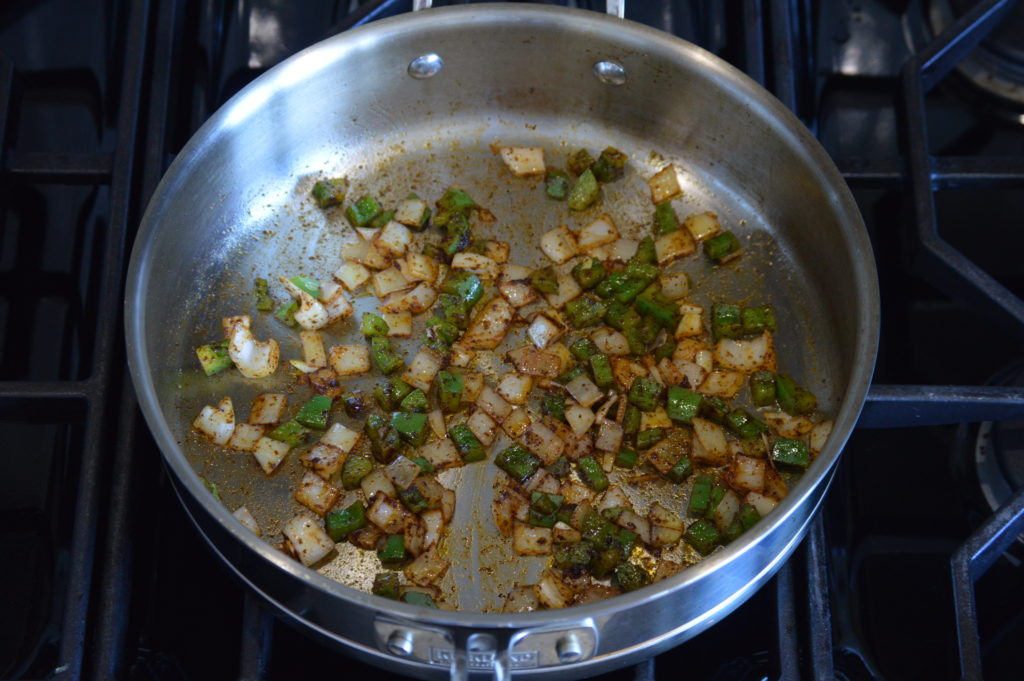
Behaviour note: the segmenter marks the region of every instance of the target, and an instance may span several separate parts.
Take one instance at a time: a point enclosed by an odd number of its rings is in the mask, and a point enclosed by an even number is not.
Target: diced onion
[[[663,505],[659,502],[655,501],[651,505],[648,516],[653,526],[662,527],[678,530],[682,530],[684,526],[684,521],[681,515],[675,511]]]
[[[683,224],[687,229],[695,240],[700,241],[715,235],[720,231],[720,225],[716,214],[712,212],[703,212],[705,213],[692,214],[684,219]]]
[[[527,504],[527,500],[510,487],[503,487],[496,493],[492,503],[492,513],[496,524],[501,534],[508,537],[512,534],[518,509]]]
[[[375,270],[380,270],[385,269],[391,265],[391,256],[387,249],[375,243],[370,243],[364,256],[360,258],[360,262],[369,268]]]
[[[515,439],[521,436],[531,424],[531,420],[527,411],[525,408],[515,408],[502,422],[501,427],[509,437]]]
[[[401,201],[397,204],[393,218],[397,222],[409,226],[418,228],[423,222],[423,217],[428,208],[427,202],[418,198],[408,198]]]
[[[502,609],[502,613],[521,613],[532,612],[538,610],[540,606],[539,600],[537,594],[537,588],[533,585],[528,585],[524,586],[516,586],[506,595],[505,602]]]
[[[465,252],[461,252],[454,255],[451,265],[453,270],[466,270],[474,273],[485,279],[497,279],[500,273],[500,265],[490,258],[481,254]]]
[[[527,334],[531,341],[537,348],[541,349],[545,348],[559,338],[564,332],[563,328],[542,314],[538,314],[533,320],[527,330]]]
[[[754,507],[763,518],[777,506],[778,501],[770,497],[764,495],[757,492],[751,491],[744,497],[744,502]]]
[[[383,494],[378,494],[373,499],[372,503],[365,513],[368,520],[387,534],[396,534],[403,529],[405,512],[400,502]]]
[[[442,438],[446,437],[446,430],[443,412],[439,409],[435,409],[428,413],[428,422],[434,435],[438,438]]]
[[[222,323],[226,336],[229,342],[228,351],[230,358],[245,378],[261,378],[269,375],[276,370],[279,359],[279,347],[277,341],[271,338],[262,343],[256,340],[250,328],[251,321],[248,314],[223,318]]]
[[[829,420],[814,425],[810,433],[809,441],[812,452],[816,454],[821,452],[824,448],[833,426],[833,422]]]
[[[315,445],[301,456],[300,460],[303,465],[325,478],[329,478],[341,469],[346,454],[336,447],[322,442]]]
[[[696,251],[696,244],[687,230],[676,230],[660,237],[654,241],[658,264],[663,266],[679,258],[690,255]]]
[[[538,600],[545,608],[554,609],[563,608],[570,604],[572,596],[572,591],[550,570],[544,572],[537,585]]]
[[[370,279],[371,275],[370,271],[360,263],[351,261],[345,261],[338,269],[333,276],[344,285],[347,290],[354,292],[358,289]]]
[[[361,261],[366,255],[370,247],[370,243],[359,236],[356,236],[356,239],[343,245],[341,252],[342,256],[350,261]]]
[[[626,355],[630,353],[628,342],[625,336],[621,333],[609,327],[602,327],[591,333],[591,338],[599,350],[604,354],[612,356]]]
[[[252,451],[255,447],[256,443],[264,432],[264,427],[262,426],[245,423],[236,423],[230,439],[227,444],[228,448],[244,451]]]
[[[305,515],[301,515],[293,518],[282,525],[282,533],[292,545],[300,561],[307,566],[311,566],[326,557],[336,546],[318,521]]]
[[[437,275],[438,265],[437,261],[427,255],[414,253],[410,253],[403,262],[401,269],[403,275],[410,281],[424,281],[428,283],[432,283]]]
[[[640,539],[646,543],[650,544],[651,532],[651,528],[648,520],[631,510],[628,509],[621,512],[616,519],[616,524],[637,534]]]
[[[541,376],[549,378],[556,378],[562,371],[562,359],[552,351],[554,347],[548,350],[543,350],[530,346],[524,346],[508,353],[508,359],[513,363],[518,373],[534,376]]]
[[[581,435],[587,432],[595,419],[593,412],[588,408],[578,405],[573,405],[565,410],[565,417],[573,431],[577,435]]]
[[[575,237],[566,225],[562,225],[545,233],[541,238],[540,245],[542,251],[552,260],[558,264],[564,263],[577,254],[579,250]]]
[[[680,272],[675,274],[661,276],[660,281],[662,288],[662,293],[669,299],[674,300],[685,297],[689,294],[690,282],[688,274],[684,272]]]
[[[425,550],[424,544],[425,538],[425,527],[420,517],[414,514],[407,514],[404,519],[403,536],[405,550],[414,557],[420,556]]]
[[[545,294],[545,297],[550,306],[560,310],[565,304],[579,296],[583,291],[574,277],[567,273],[562,273],[557,275],[556,279],[558,284],[558,293],[554,294]]]
[[[401,377],[404,381],[416,388],[427,391],[432,383],[434,378],[442,366],[442,359],[430,348],[422,347]]]
[[[413,317],[411,312],[399,312],[397,313],[382,313],[381,316],[388,325],[388,336],[393,337],[406,338],[412,336]]]
[[[287,454],[290,448],[288,444],[268,437],[263,436],[257,441],[253,451],[253,455],[264,472],[269,475],[275,470]]]
[[[728,446],[724,431],[720,426],[710,421],[696,417],[692,419],[695,438],[710,456],[712,461],[724,462],[728,454]]]
[[[500,395],[488,386],[485,386],[481,391],[477,399],[476,404],[499,422],[509,415],[513,407]]]
[[[669,165],[647,180],[651,193],[652,203],[658,204],[681,195],[682,191],[679,182],[677,168],[673,165]]]
[[[302,478],[294,495],[295,499],[315,513],[321,516],[325,515],[335,502],[340,494],[339,490],[313,471],[306,471]]]
[[[734,491],[730,489],[725,492],[723,497],[715,509],[714,514],[714,520],[717,527],[723,531],[729,527],[735,519],[740,507],[740,500]]]
[[[566,444],[549,428],[540,422],[534,422],[523,434],[519,441],[525,447],[535,454],[547,465],[555,463],[562,453]]]
[[[608,246],[609,259],[618,262],[626,262],[634,256],[638,250],[639,242],[631,239],[619,239]]]
[[[578,403],[584,407],[590,407],[603,397],[602,391],[585,375],[579,375],[564,386],[569,393]]]
[[[735,455],[730,470],[730,484],[738,490],[760,492],[764,489],[766,465],[765,460],[739,455]]]
[[[304,330],[300,332],[300,340],[302,345],[305,364],[316,369],[327,367],[327,358],[322,337],[318,332]]]
[[[484,386],[483,376],[477,372],[463,371],[461,374],[463,378],[464,386],[462,401],[463,404],[474,404]]]
[[[426,551],[414,560],[405,568],[404,573],[409,580],[415,584],[422,586],[436,584],[444,575],[450,566],[450,562],[438,555],[435,550],[431,549]]]
[[[814,426],[813,422],[805,416],[793,416],[783,412],[770,412],[764,414],[765,421],[781,436],[789,438],[799,438],[813,431]]]
[[[294,312],[294,319],[304,330],[315,330],[325,327],[330,321],[330,316],[323,304],[318,300],[292,282],[287,278],[282,276],[278,278],[293,297],[299,301],[299,309]]]
[[[404,290],[410,287],[411,283],[403,276],[399,269],[392,267],[375,273],[372,277],[372,283],[374,294],[377,298],[382,298],[394,292]]]
[[[544,159],[544,149],[540,147],[505,147],[500,149],[500,155],[505,164],[514,175],[521,177],[544,174],[546,170]]]
[[[513,550],[520,555],[549,555],[552,549],[553,541],[551,528],[535,527],[517,523],[513,529]]]
[[[323,305],[328,317],[328,325],[351,315],[354,310],[351,304],[345,295],[343,287],[331,281],[320,281],[320,301]]]
[[[600,501],[597,506],[597,511],[600,512],[614,508],[627,508],[631,509],[632,505],[627,494],[619,485],[611,485],[603,494]]]
[[[645,430],[655,428],[670,428],[674,425],[669,418],[664,408],[659,405],[654,411],[648,412],[642,412],[640,430]]]
[[[384,473],[397,489],[406,489],[421,472],[420,465],[404,456],[399,455],[384,469]]]
[[[650,545],[654,548],[668,546],[674,544],[682,537],[682,530],[659,526],[652,525],[650,529]]]
[[[749,373],[756,371],[764,367],[771,343],[771,336],[766,330],[759,337],[749,340],[737,340],[725,338],[718,341],[713,352],[714,361],[724,368]]]
[[[561,493],[564,497],[565,504],[579,504],[584,501],[591,500],[594,496],[594,492],[591,488],[580,482],[571,482],[562,486]]]
[[[442,512],[436,509],[423,512],[420,517],[423,522],[425,529],[423,548],[428,549],[438,544],[440,540],[445,524]]]
[[[376,238],[376,244],[387,251],[393,256],[398,257],[403,256],[411,243],[412,239],[412,234],[406,226],[394,220],[390,220],[381,231]]]
[[[350,452],[358,442],[362,435],[359,431],[351,429],[340,423],[334,423],[331,426],[320,439],[321,443],[336,447],[346,453]]]
[[[192,425],[211,441],[220,446],[226,446],[231,439],[235,429],[235,413],[230,398],[224,397],[217,407],[204,406]]]
[[[467,426],[482,444],[489,445],[493,442],[497,434],[497,423],[483,410],[481,409],[474,412],[469,418],[466,423]]]
[[[623,430],[621,426],[613,422],[606,421],[601,426],[597,437],[595,440],[595,448],[602,451],[611,452],[617,452],[621,445],[623,438]]]
[[[364,494],[367,500],[372,500],[377,496],[381,495],[393,498],[396,498],[396,491],[393,485],[381,469],[378,468],[373,470],[360,481],[360,487]]]
[[[515,313],[515,309],[502,297],[495,297],[486,303],[481,311],[474,319],[460,341],[463,346],[472,349],[495,349],[504,338]]]
[[[496,392],[509,402],[516,405],[525,405],[533,384],[533,379],[531,376],[517,373],[506,373],[500,380],[496,388]]]
[[[287,405],[287,396],[283,394],[263,393],[255,398],[252,405],[248,422],[257,425],[273,425],[279,423],[283,418]]]
[[[579,249],[586,251],[613,242],[619,238],[619,233],[612,218],[609,215],[605,214],[579,231],[576,236]]]
[[[744,384],[744,378],[743,373],[723,371],[712,371],[704,380],[700,385],[698,389],[702,394],[721,397],[725,399],[732,399],[742,388]]]
[[[498,283],[498,290],[512,306],[518,308],[537,300],[537,293],[529,282],[531,270],[523,266],[505,264],[502,268]]]
[[[244,506],[240,506],[232,515],[245,527],[257,536],[262,536],[262,531],[256,520],[249,510]]]
[[[484,255],[500,265],[506,263],[509,257],[511,248],[509,243],[504,241],[492,241],[485,242]]]
[[[337,375],[344,376],[364,373],[370,371],[371,365],[369,347],[365,345],[335,345],[330,348],[329,355],[330,366]]]
[[[463,461],[457,449],[452,441],[448,438],[444,438],[427,444],[420,447],[417,451],[418,455],[428,460],[436,469],[440,470],[463,465]]]
[[[553,541],[558,544],[579,542],[582,538],[581,532],[558,520],[552,530]]]

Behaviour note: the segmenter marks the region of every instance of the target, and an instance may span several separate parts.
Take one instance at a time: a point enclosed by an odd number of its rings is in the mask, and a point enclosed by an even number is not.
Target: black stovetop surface
[[[135,404],[125,367],[119,318],[126,255],[146,202],[168,162],[206,117],[242,86],[286,56],[363,18],[407,10],[409,2],[239,0],[235,2],[22,0],[0,6],[0,442],[0,654],[0,679],[297,679],[344,671],[357,677],[383,674],[303,636],[266,613],[209,553],[174,496]],[[1014,107],[990,99],[955,71],[928,92],[925,102],[926,133],[915,137],[903,65],[933,42],[929,0],[830,2],[750,0],[735,3],[633,0],[626,15],[695,42],[749,72],[795,110],[830,152],[851,186],[871,235],[880,275],[883,316],[876,385],[979,386],[1022,382],[1024,325],[1010,313],[992,313],[970,294],[970,282],[946,275],[916,244],[922,212],[913,178],[915,154],[928,154],[937,232],[1002,286],[1009,301],[1024,295],[1024,126]],[[1006,498],[988,477],[979,484],[976,461],[981,452],[1020,489],[1023,448],[1020,423],[978,424],[999,414],[973,411],[966,424],[870,429],[886,406],[879,401],[850,439],[823,511],[804,544],[773,581],[708,632],[646,663],[610,674],[607,678],[804,679],[952,679],[961,676],[957,632],[965,607],[954,603],[950,558]],[[1024,642],[1024,579],[1016,543],[975,584],[984,678],[1020,679],[1019,649]]]

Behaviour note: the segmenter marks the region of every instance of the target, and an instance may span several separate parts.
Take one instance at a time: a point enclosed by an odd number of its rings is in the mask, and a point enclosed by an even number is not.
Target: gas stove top
[[[808,0],[660,1],[627,3],[626,16],[701,45],[762,82],[813,130],[841,169],[859,204],[873,242],[882,295],[882,336],[874,386],[822,511],[802,546],[772,581],[726,619],[692,641],[606,678],[702,678],[706,679],[1020,679],[1018,653],[1024,635],[1024,364],[1024,232],[1018,228],[1024,209],[1024,5],[1006,1],[922,0],[812,3]],[[0,7],[0,440],[0,581],[0,679],[297,679],[334,673],[384,675],[300,634],[272,615],[221,567],[186,519],[137,410],[125,367],[120,319],[126,255],[149,196],[175,153],[217,107],[260,73],[309,44],[358,24],[411,9],[407,2],[154,0],[95,3],[21,0]],[[600,11],[600,2],[572,4]]]

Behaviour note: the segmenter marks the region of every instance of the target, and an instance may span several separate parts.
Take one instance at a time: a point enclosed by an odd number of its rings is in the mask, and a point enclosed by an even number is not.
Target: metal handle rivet
[[[430,53],[420,56],[412,60],[409,65],[407,71],[410,76],[417,79],[424,79],[429,78],[437,74],[443,66],[443,60],[437,53]]]
[[[560,663],[572,663],[581,659],[583,655],[583,651],[581,642],[575,633],[569,633],[559,639],[556,644],[556,650]]]
[[[408,657],[414,652],[413,635],[412,631],[396,630],[391,633],[387,641],[387,648],[392,654],[402,657]]]
[[[593,66],[592,71],[596,78],[603,83],[616,86],[625,84],[626,80],[626,72],[623,66],[617,62],[609,61],[598,61]]]

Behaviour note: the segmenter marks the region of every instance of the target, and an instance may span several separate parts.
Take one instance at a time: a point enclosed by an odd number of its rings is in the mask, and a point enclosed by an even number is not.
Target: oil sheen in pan
[[[301,357],[297,334],[252,307],[252,278],[267,277],[275,299],[286,300],[276,277],[301,273],[327,280],[341,263],[340,246],[355,237],[340,208],[322,212],[309,199],[309,188],[321,175],[348,177],[350,199],[370,193],[390,207],[413,190],[432,203],[451,185],[461,186],[496,216],[496,222],[473,221],[474,236],[511,242],[510,262],[530,266],[549,264],[538,248],[540,235],[561,223],[577,229],[607,211],[625,236],[638,239],[650,233],[652,209],[645,178],[671,161],[684,172],[684,195],[674,203],[680,216],[709,209],[740,236],[746,252],[734,265],[713,269],[699,253],[672,267],[689,271],[693,282],[692,302],[707,305],[714,301],[773,302],[781,325],[776,341],[781,368],[805,377],[819,396],[825,413],[835,410],[837,390],[816,380],[829,372],[815,352],[813,318],[821,314],[801,292],[801,272],[743,187],[723,187],[708,169],[695,167],[643,141],[590,125],[564,126],[564,119],[520,121],[476,118],[450,121],[446,129],[410,130],[356,149],[328,150],[268,185],[253,189],[247,214],[231,225],[227,248],[197,283],[193,298],[185,302],[181,344],[169,358],[160,383],[168,418],[190,462],[201,476],[217,485],[221,499],[230,510],[245,504],[260,523],[266,540],[277,540],[280,524],[304,509],[291,497],[303,470],[294,450],[273,477],[265,477],[248,454],[216,449],[187,430],[201,406],[231,395],[240,419],[246,418],[252,398],[260,392],[289,392],[293,411],[311,392],[288,378],[283,366],[270,378],[250,382],[232,371],[207,380],[198,369],[192,348],[220,337],[220,318],[229,314],[251,314],[257,338],[275,337],[281,345],[281,362]],[[456,489],[458,501],[444,552],[453,565],[442,581],[442,607],[479,611],[500,611],[503,596],[513,585],[534,582],[548,559],[513,556],[511,542],[499,534],[491,516],[492,486],[499,470],[488,461],[440,473],[442,483]],[[514,178],[490,148],[492,143],[545,146],[548,166],[563,166],[569,153],[583,146],[594,152],[610,144],[630,155],[629,169],[621,180],[604,186],[602,202],[583,213],[570,213],[565,203],[545,198],[542,180]],[[344,544],[317,569],[354,589],[368,590],[379,565],[375,556]],[[355,315],[321,332],[327,345],[364,342],[357,329],[361,312],[378,310],[377,299],[365,292],[353,299]],[[622,485],[642,513],[655,498],[674,508],[684,508],[688,489],[658,481],[639,488]],[[518,328],[492,356],[484,352],[478,368],[490,373],[503,370],[500,355],[526,341]],[[395,344],[410,358],[416,351],[426,315],[418,315],[412,338]],[[381,377],[373,374],[346,382],[346,389],[372,390]],[[698,557],[682,543],[664,556],[690,563]],[[335,410],[331,417],[358,429],[362,424]],[[490,450],[497,452],[509,442],[503,433]],[[611,483],[623,482],[624,472],[610,474]],[[420,239],[437,234],[429,229]]]

